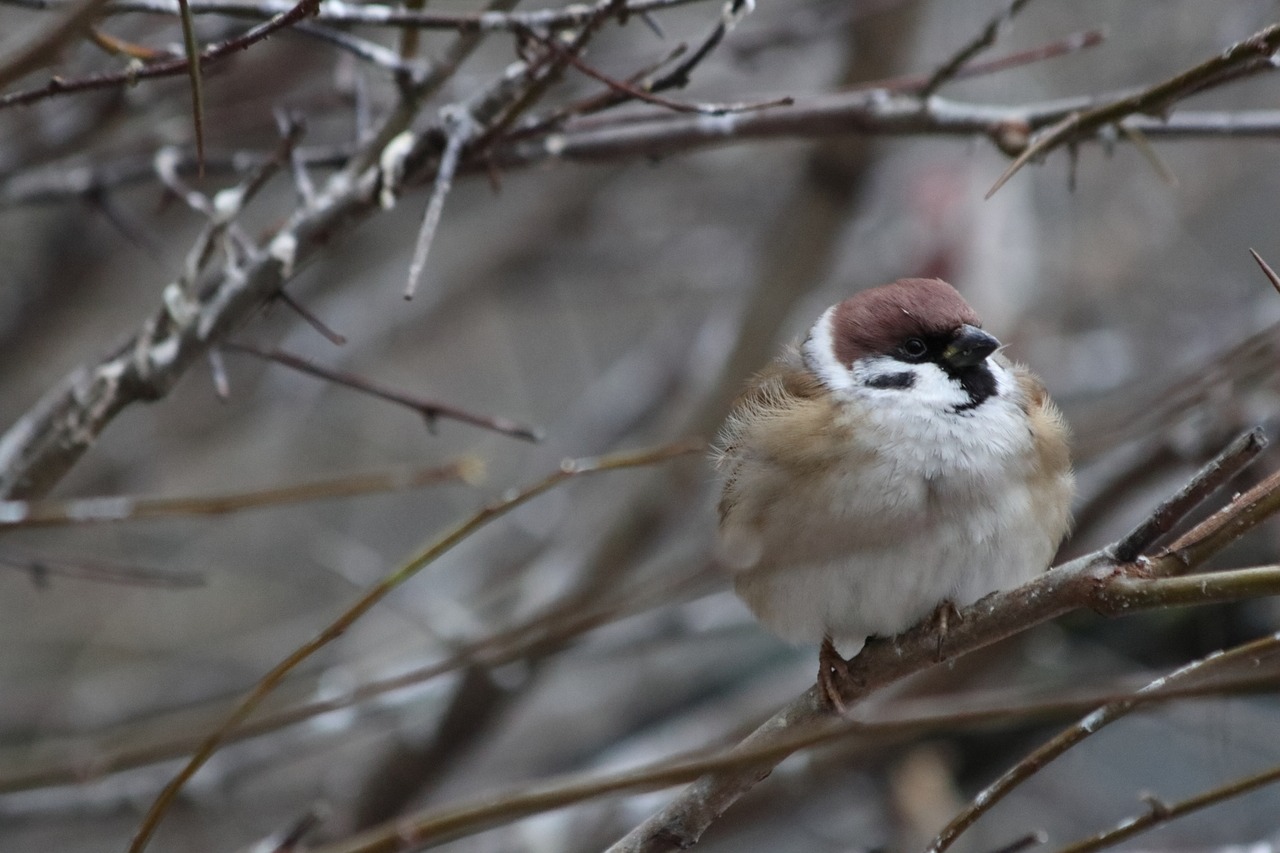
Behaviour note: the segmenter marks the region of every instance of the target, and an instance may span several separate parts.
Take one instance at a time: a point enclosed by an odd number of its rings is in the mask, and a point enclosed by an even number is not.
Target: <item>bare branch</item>
[[[119,72],[105,72],[70,80],[54,77],[44,87],[0,95],[0,109],[17,105],[25,105],[54,96],[131,85],[139,80],[178,75],[188,72],[190,62],[186,56],[158,61],[139,68],[132,68]],[[246,48],[276,32],[314,13],[321,0],[301,0],[264,23],[251,28],[241,35],[207,47],[198,54],[201,65],[211,63]]]
[[[1009,0],[1005,9],[992,18],[980,32],[947,60],[932,74],[920,91],[920,96],[926,98],[932,95],[948,82],[978,54],[994,45],[1001,31],[1021,10],[1030,0]]]
[[[597,18],[603,6],[615,6],[612,13],[621,18],[637,14],[647,14],[704,0],[630,0],[624,3],[612,3],[608,0],[597,0],[589,4],[572,4],[566,7],[525,12],[484,12],[458,15],[415,12],[400,7],[378,4],[336,4],[326,7],[322,3],[314,20],[328,24],[383,26],[456,31],[460,33],[481,33],[512,32],[523,28],[560,29],[581,26]],[[214,14],[238,17],[259,18],[282,14],[292,7],[286,0],[263,0],[256,2],[241,0],[192,0],[189,5],[193,15]],[[178,0],[115,0],[103,11],[108,14],[148,13],[171,15],[179,15]],[[2,0],[6,4],[38,9],[57,9],[65,4],[59,0]]]
[[[445,129],[446,143],[438,164],[434,184],[422,222],[409,268],[404,297],[407,301],[412,299],[426,264],[430,248],[441,217],[445,200],[451,188],[459,163],[463,148],[478,132],[479,126],[463,107],[447,107],[442,110],[441,123]]]
[[[1057,148],[1090,137],[1104,127],[1136,114],[1163,115],[1180,99],[1236,78],[1241,74],[1276,70],[1271,57],[1280,47],[1280,25],[1272,25],[1231,46],[1221,53],[1160,83],[1124,97],[1068,115],[1032,142],[1011,164],[986,194],[988,199],[1028,162]]]
[[[1144,814],[1122,820],[1113,829],[1059,849],[1056,853],[1088,853],[1110,847],[1128,838],[1191,813],[1239,796],[1280,781],[1280,765],[1258,773],[1240,778],[1232,782],[1178,802],[1167,804],[1153,799],[1148,802],[1150,807]]]
[[[303,373],[404,406],[420,414],[429,424],[439,418],[452,419],[528,441],[540,441],[544,435],[541,430],[505,418],[476,414],[452,405],[406,393],[351,372],[328,368],[296,355],[276,349],[266,350],[244,343],[228,342],[221,345],[224,350],[253,355],[259,358],[281,364]]]
[[[206,583],[202,576],[188,573],[123,565],[97,560],[40,555],[6,546],[0,552],[0,564],[28,575],[36,585],[42,587],[47,585],[49,577],[54,576],[116,585],[181,589],[200,587]]]
[[[948,627],[947,650],[954,656],[976,650],[1081,606],[1113,614],[1160,606],[1179,600],[1187,604],[1186,586],[1192,579],[1159,577],[1207,558],[1214,550],[1202,547],[1184,560],[1167,555],[1126,565],[1114,559],[1114,545],[1072,561],[1013,591],[993,594],[962,610],[959,622]],[[705,775],[611,848],[609,853],[653,853],[690,847],[723,812],[770,773],[776,761],[764,761],[726,771]],[[871,639],[838,677],[839,693],[846,707],[900,678],[937,664],[938,636],[934,620],[928,619],[903,634],[886,640]],[[824,724],[835,714],[817,685],[784,707],[734,749],[745,752],[762,749]],[[1265,567],[1257,577],[1252,570],[1194,576],[1195,583],[1205,585],[1205,597],[1196,601],[1229,600],[1261,594],[1280,594],[1280,567]],[[1280,510],[1280,479],[1268,478],[1266,491],[1256,490],[1227,506],[1222,527],[1238,538],[1263,512]],[[1194,481],[1214,479],[1213,462]],[[1168,513],[1167,507],[1186,504],[1169,500],[1156,512]],[[1227,543],[1215,540],[1217,548]]]
[[[1234,441],[1206,466],[1184,488],[1164,502],[1140,525],[1119,541],[1115,550],[1116,559],[1123,563],[1131,562],[1153,545],[1160,537],[1168,533],[1178,521],[1257,458],[1268,443],[1261,428],[1255,428]]]
[[[122,495],[62,500],[0,501],[0,529],[68,526],[191,516],[212,516],[299,503],[414,489],[451,482],[475,485],[484,479],[484,464],[476,457],[465,457],[447,465],[350,474],[317,480],[302,484],[231,493],[170,498],[154,498]]]
[[[1229,667],[1244,659],[1259,665],[1262,658],[1280,652],[1280,633],[1247,643],[1225,652],[1218,652],[1188,664],[1148,684],[1132,696],[1100,707],[1021,760],[978,794],[935,838],[925,853],[941,853],[951,847],[961,834],[1011,792],[1058,757],[1077,744],[1138,708],[1145,696],[1178,686],[1185,681],[1197,679],[1209,672]]]
[[[704,441],[687,440],[642,451],[626,452],[595,458],[564,460],[556,471],[541,480],[523,488],[514,490],[456,525],[398,569],[370,588],[325,629],[290,654],[259,680],[254,689],[234,709],[223,723],[202,742],[201,746],[156,799],[144,818],[129,848],[129,853],[142,853],[171,803],[183,786],[223,743],[228,735],[270,694],[297,665],[340,636],[394,589],[409,580],[480,528],[575,477],[658,464],[683,455],[705,451]]]
[[[0,88],[49,63],[62,47],[80,36],[102,13],[107,0],[80,0],[69,8],[64,17],[46,32],[33,39],[16,54],[0,61]]]

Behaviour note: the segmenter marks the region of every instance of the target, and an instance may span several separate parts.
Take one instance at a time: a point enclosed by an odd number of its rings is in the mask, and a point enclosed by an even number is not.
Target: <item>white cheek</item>
[[[830,390],[839,394],[847,394],[853,392],[858,384],[848,368],[835,357],[835,347],[830,324],[836,307],[832,306],[825,311],[815,323],[802,347],[802,356],[807,367]]]

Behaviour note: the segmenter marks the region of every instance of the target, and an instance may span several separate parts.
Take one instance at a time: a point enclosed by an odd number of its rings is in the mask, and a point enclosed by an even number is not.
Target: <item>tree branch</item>
[[[948,626],[945,651],[952,657],[972,652],[1075,609],[1088,608],[1114,615],[1186,601],[1187,584],[1204,585],[1204,595],[1197,602],[1228,600],[1280,593],[1280,567],[1178,578],[1166,578],[1187,566],[1175,552],[1130,563],[1118,562],[1113,545],[1067,563],[1014,590],[993,594],[962,610],[959,621]],[[704,776],[612,847],[610,853],[654,853],[691,847],[721,814],[771,772],[778,758]],[[901,679],[938,663],[939,638],[934,620],[929,619],[893,639],[870,639],[839,679],[838,687],[846,707]],[[734,751],[748,752],[765,748],[828,723],[836,715],[816,685],[788,704],[739,744]],[[1241,524],[1226,523],[1236,539],[1259,520],[1258,506],[1274,512],[1273,500],[1280,494],[1280,482],[1269,477],[1268,492],[1233,501],[1222,511]],[[1222,474],[1218,459],[1200,472],[1181,493],[1197,493],[1200,483],[1216,481]],[[1200,562],[1215,552],[1206,546],[1193,555]],[[1225,547],[1227,540],[1214,538],[1213,549]],[[1173,502],[1162,503],[1156,514],[1164,513]]]

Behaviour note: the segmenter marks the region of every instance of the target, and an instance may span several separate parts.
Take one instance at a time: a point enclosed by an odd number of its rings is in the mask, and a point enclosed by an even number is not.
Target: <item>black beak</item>
[[[942,360],[951,366],[957,368],[973,367],[979,364],[1002,345],[994,336],[974,326],[966,324],[961,327],[942,355]]]

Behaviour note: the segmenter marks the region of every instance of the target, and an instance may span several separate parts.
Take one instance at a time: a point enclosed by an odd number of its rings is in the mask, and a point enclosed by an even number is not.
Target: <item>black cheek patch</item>
[[[914,372],[909,371],[873,376],[866,380],[865,384],[869,387],[883,389],[895,389],[902,390],[911,388],[914,384],[916,378]]]

